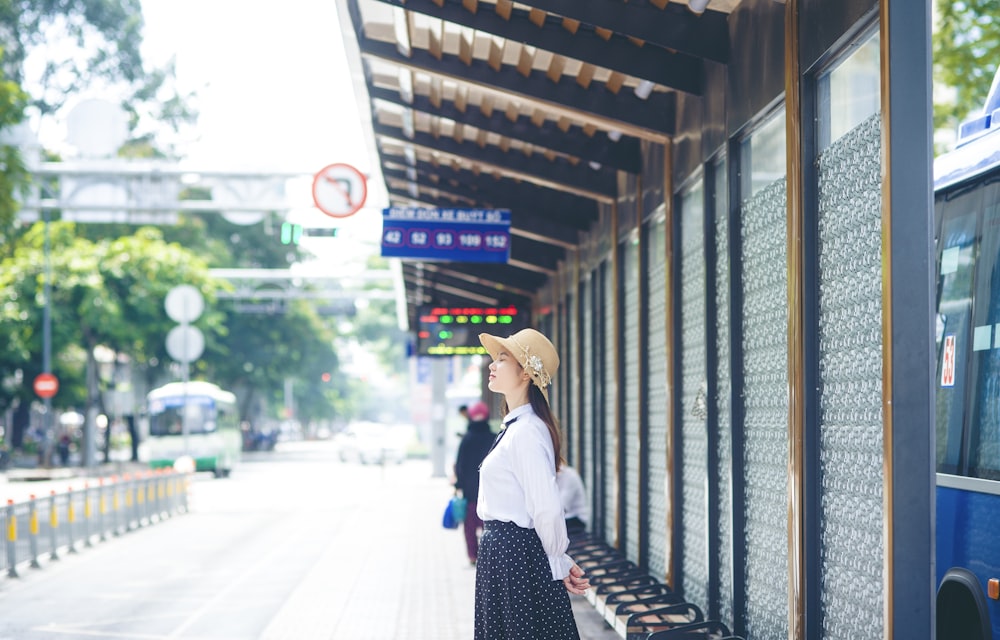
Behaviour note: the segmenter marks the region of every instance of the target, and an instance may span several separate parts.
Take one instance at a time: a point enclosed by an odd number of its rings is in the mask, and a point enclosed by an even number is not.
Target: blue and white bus
[[[148,430],[139,447],[139,458],[154,468],[174,466],[178,459],[186,456],[192,458],[196,471],[212,471],[216,477],[228,476],[240,457],[242,443],[235,395],[211,383],[198,381],[170,383],[149,392],[147,396]]]
[[[998,72],[981,114],[962,124],[957,149],[935,160],[934,171],[937,275],[936,320],[937,370],[936,387],[936,461],[937,465],[936,514],[937,622],[938,638],[1000,638],[1000,97]]]

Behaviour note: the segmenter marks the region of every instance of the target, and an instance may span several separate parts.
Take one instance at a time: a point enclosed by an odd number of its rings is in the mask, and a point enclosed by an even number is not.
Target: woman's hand
[[[571,593],[578,595],[584,595],[590,586],[589,581],[584,575],[584,572],[578,565],[574,564],[571,568],[569,574],[563,580],[566,589]]]

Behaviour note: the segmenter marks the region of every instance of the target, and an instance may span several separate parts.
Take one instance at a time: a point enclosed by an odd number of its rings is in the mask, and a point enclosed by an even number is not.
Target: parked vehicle
[[[1000,298],[1000,83],[998,72],[982,114],[962,124],[957,149],[935,160],[935,207],[937,275],[937,314],[936,431],[937,453],[936,526],[937,614],[938,638],[1000,637],[1000,549],[995,534],[1000,518]]]
[[[340,460],[347,462],[359,462],[363,464],[384,464],[391,463],[400,464],[406,459],[408,446],[412,440],[412,431],[405,428],[370,422],[359,422],[351,425],[336,436]]]

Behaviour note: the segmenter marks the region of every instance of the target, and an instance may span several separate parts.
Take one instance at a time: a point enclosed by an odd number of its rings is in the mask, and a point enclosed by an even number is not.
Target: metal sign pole
[[[431,362],[431,452],[433,472],[433,477],[442,477],[446,476],[445,467],[446,441],[446,387],[448,358],[434,357]]]

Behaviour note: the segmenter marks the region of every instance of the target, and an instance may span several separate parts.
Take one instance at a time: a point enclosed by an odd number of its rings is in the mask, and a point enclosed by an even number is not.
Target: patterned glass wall
[[[819,158],[819,282],[820,420],[820,519],[823,637],[858,640],[882,638],[883,533],[882,526],[882,371],[880,119],[876,114],[828,147]]]
[[[734,541],[732,515],[731,470],[732,452],[732,425],[730,353],[729,337],[731,322],[729,299],[730,284],[728,198],[726,165],[724,161],[716,166],[714,186],[715,208],[714,213],[716,261],[714,266],[716,279],[716,374],[716,393],[715,402],[717,419],[718,475],[718,501],[717,506],[719,527],[717,532],[719,555],[718,559],[720,592],[719,599],[719,614],[722,621],[732,628],[734,617],[732,587],[734,580],[731,551]]]
[[[628,240],[622,245],[623,289],[623,331],[624,369],[620,377],[623,385],[624,402],[625,462],[624,475],[625,481],[621,494],[626,501],[626,518],[625,533],[627,540],[625,549],[628,559],[639,562],[639,464],[640,460],[639,373],[640,342],[639,329],[640,312],[639,307],[639,246],[637,241]]]
[[[705,394],[706,375],[705,304],[706,285],[704,251],[704,191],[700,180],[682,196],[680,216],[680,277],[681,405],[681,418],[682,548],[683,593],[686,600],[708,610],[707,484],[709,480]]]
[[[602,429],[604,433],[604,470],[605,502],[604,506],[605,538],[609,543],[617,543],[617,512],[621,492],[618,481],[617,448],[619,444],[616,430],[616,422],[618,385],[615,375],[615,362],[619,341],[615,333],[615,305],[617,285],[612,262],[606,260],[601,267],[603,273],[604,353],[602,353],[604,408]]]
[[[596,498],[598,486],[595,474],[596,470],[594,457],[595,421],[594,367],[593,367],[595,347],[594,342],[594,310],[591,278],[581,281],[582,329],[582,380],[581,389],[582,401],[581,424],[583,431],[581,458],[583,462],[583,470],[582,477],[585,485],[590,487],[590,497],[592,501]],[[596,514],[592,503],[592,513]]]
[[[556,309],[556,333],[553,337],[561,360],[558,375],[558,386],[554,386],[550,398],[555,397],[558,403],[558,417],[563,438],[563,445],[562,454],[567,461],[573,460],[575,453],[576,424],[571,397],[573,372],[575,365],[576,353],[570,349],[569,336],[569,310],[572,304],[570,296],[565,296],[560,299]]]
[[[744,439],[746,544],[746,566],[747,636],[754,638],[783,638],[788,636],[788,543],[787,530],[788,394],[786,201],[786,180],[782,178],[755,192],[753,197],[743,203],[741,213],[743,309],[744,402],[745,406]]]
[[[579,293],[575,286],[571,286],[566,289],[567,293],[565,301],[566,322],[564,336],[565,351],[573,352],[573,367],[565,372],[564,384],[568,387],[565,396],[566,400],[565,413],[568,423],[567,433],[571,439],[569,462],[582,472],[583,421],[579,413],[580,406],[579,395],[582,390],[579,381],[582,354],[578,351],[580,327],[577,321],[579,306]]]
[[[660,213],[648,225],[645,249],[648,253],[647,285],[648,295],[645,307],[648,336],[647,351],[648,365],[647,387],[648,451],[648,472],[646,477],[648,500],[646,511],[648,536],[648,566],[650,574],[662,580],[666,575],[666,532],[667,512],[666,479],[668,427],[666,312],[666,271],[665,267],[666,245],[666,226],[662,206]]]

